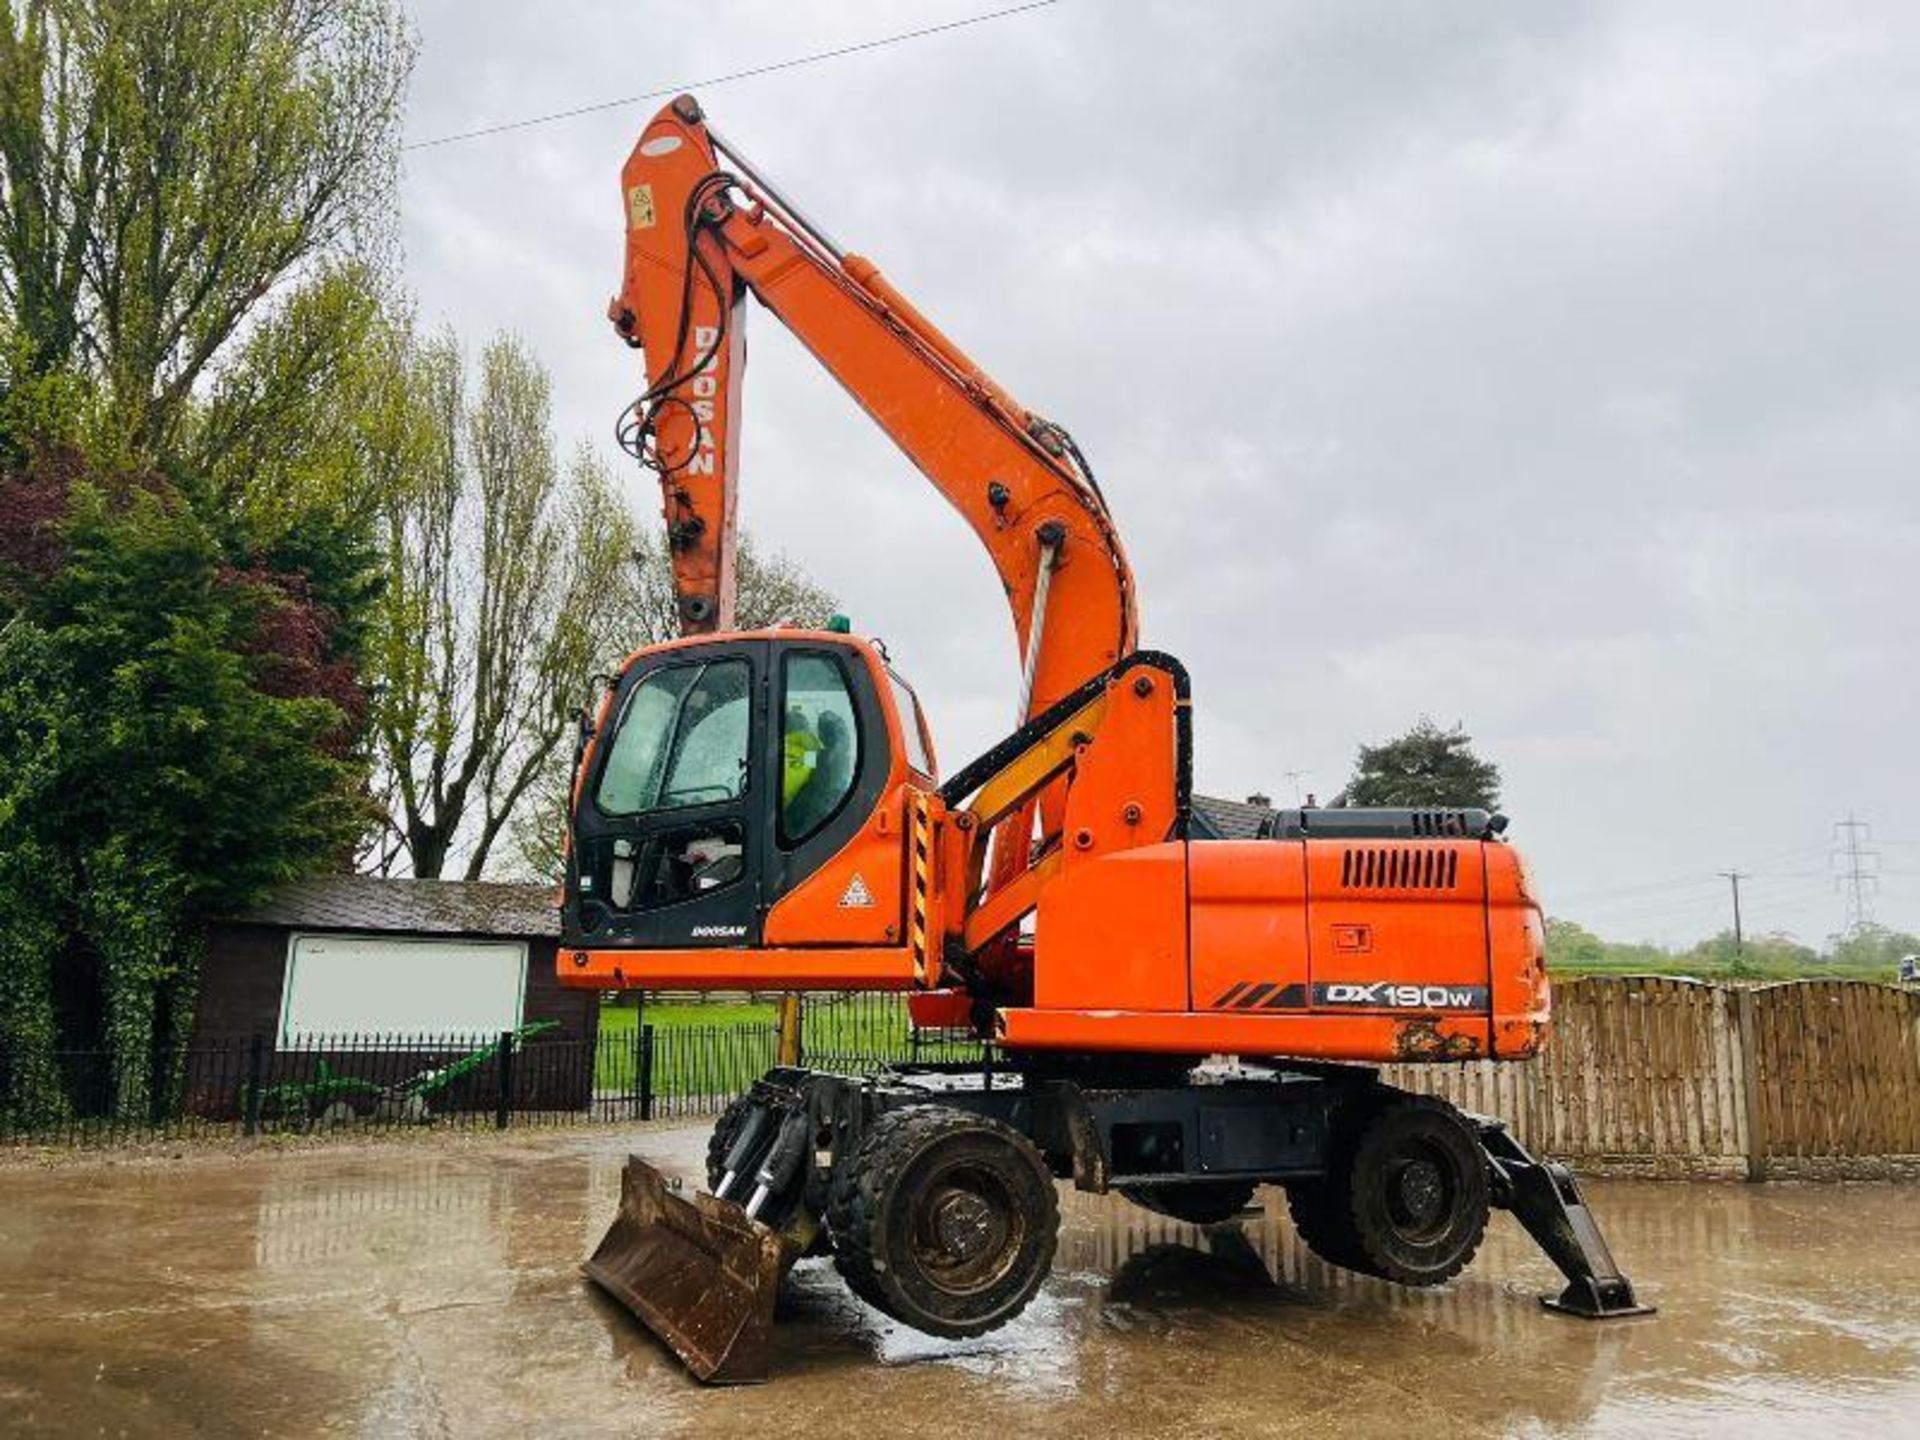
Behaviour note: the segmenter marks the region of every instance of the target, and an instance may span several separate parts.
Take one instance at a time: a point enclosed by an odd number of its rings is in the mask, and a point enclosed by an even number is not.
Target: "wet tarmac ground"
[[[627,1149],[692,1176],[706,1137],[701,1127],[456,1142],[0,1169],[0,1431],[8,1434],[713,1435],[1404,1435],[1409,1434],[1920,1435],[1920,1186],[1592,1182],[1588,1196],[1655,1318],[1601,1326],[1543,1313],[1533,1297],[1556,1287],[1554,1271],[1503,1216],[1473,1266],[1448,1288],[1415,1293],[1329,1269],[1301,1251],[1275,1195],[1242,1220],[1206,1232],[1151,1216],[1116,1198],[1064,1194],[1061,1245],[1053,1277],[1022,1318],[981,1341],[938,1342],[884,1320],[848,1296],[827,1261],[801,1265],[783,1295],[773,1384],[707,1391],[577,1271],[611,1215]]]

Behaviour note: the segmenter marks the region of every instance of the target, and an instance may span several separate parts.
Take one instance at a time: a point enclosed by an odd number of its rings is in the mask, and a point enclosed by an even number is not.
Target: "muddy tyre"
[[[1348,1184],[1355,1142],[1382,1107],[1374,1095],[1351,1097],[1329,1116],[1327,1171],[1321,1178],[1291,1181],[1286,1184],[1290,1217],[1300,1238],[1323,1262],[1360,1273],[1374,1274],[1370,1261],[1358,1243]]]
[[[1122,1195],[1131,1202],[1152,1212],[1199,1226],[1218,1224],[1233,1218],[1250,1204],[1256,1187],[1251,1181],[1193,1181],[1166,1185],[1119,1187]]]
[[[1489,1181],[1486,1161],[1473,1131],[1453,1107],[1431,1098],[1408,1096],[1353,1119],[1347,1134],[1335,1138],[1332,1172],[1323,1180],[1290,1186],[1290,1208],[1302,1239],[1328,1262],[1407,1286],[1432,1286],[1452,1278],[1470,1262],[1483,1237],[1489,1210]]]
[[[855,1294],[897,1320],[937,1337],[970,1338],[998,1328],[1023,1310],[1050,1270],[1057,1240],[1058,1204],[1051,1173],[1033,1143],[1000,1121],[928,1104],[889,1111],[871,1125],[851,1161],[836,1167],[829,1214],[838,1268]]]
[[[1292,1182],[1287,1187],[1290,1216],[1297,1234],[1313,1253],[1329,1264],[1363,1273],[1373,1273],[1364,1254],[1358,1246],[1354,1226],[1348,1213],[1344,1186],[1325,1180]]]

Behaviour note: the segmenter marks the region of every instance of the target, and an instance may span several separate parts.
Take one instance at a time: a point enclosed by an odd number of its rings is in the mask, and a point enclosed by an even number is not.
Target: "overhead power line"
[[[1550,913],[1611,933],[1636,925],[1662,926],[1707,921],[1716,911],[1725,914],[1727,873],[1721,872],[1705,883],[1709,888],[1685,894],[1647,895],[1577,903],[1549,902]],[[1831,878],[1823,873],[1777,877],[1771,873],[1741,869],[1739,890],[1743,912],[1757,910],[1772,915],[1785,910],[1799,910],[1829,890]]]
[[[1623,897],[1635,897],[1668,891],[1717,888],[1725,872],[1699,873],[1555,896],[1556,904],[1581,905]],[[1793,878],[1803,874],[1826,878],[1830,872],[1772,870],[1770,866],[1803,856],[1826,853],[1829,848],[1827,844],[1816,844],[1773,853],[1762,858],[1746,860],[1741,867],[1750,874],[1765,880]]]
[[[1743,862],[1752,867],[1763,869],[1786,860],[1825,854],[1830,847],[1823,842],[1799,846],[1758,858],[1749,857]]]
[[[1556,918],[1570,918],[1596,933],[1616,934],[1633,927],[1685,923],[1690,925],[1715,926],[1724,912],[1726,892],[1722,889],[1678,903],[1671,902],[1626,910],[1596,913],[1583,910],[1569,914],[1556,910]]]
[[[1033,0],[994,11],[703,78],[681,81],[636,94],[402,144],[402,151],[420,150],[530,128],[696,90],[737,82],[887,47],[979,25],[1052,6],[1062,0]]]
[[[1598,891],[1582,892],[1554,897],[1558,904],[1584,904],[1622,897],[1639,896],[1656,892],[1687,889],[1718,888],[1718,875],[1704,875],[1620,886]]]

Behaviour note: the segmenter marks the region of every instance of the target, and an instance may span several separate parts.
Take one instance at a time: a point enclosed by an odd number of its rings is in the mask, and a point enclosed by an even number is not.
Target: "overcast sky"
[[[1035,13],[699,93],[715,123],[847,246],[869,257],[1026,404],[1069,425],[1094,460],[1139,574],[1146,643],[1181,655],[1194,675],[1199,786],[1231,796],[1337,790],[1357,747],[1427,716],[1464,724],[1505,773],[1505,803],[1553,910],[1617,938],[1686,943],[1726,923],[1725,867],[1747,868],[1747,925],[1820,940],[1844,919],[1829,857],[1835,821],[1856,810],[1881,851],[1880,919],[1920,931],[1920,572],[1920,7],[1903,4],[1586,5],[1066,0]],[[963,525],[765,311],[751,316],[742,506],[746,526],[808,567],[918,683],[949,770],[1008,728],[1018,664],[993,572]],[[402,202],[407,274],[428,320],[451,322],[472,344],[503,327],[526,336],[554,372],[560,429],[598,444],[649,515],[657,492],[609,440],[615,415],[643,378],[602,317],[622,260],[621,163],[656,101],[407,155]],[[408,132],[416,140],[688,81],[997,8],[996,0],[733,0],[485,5],[424,0]]]

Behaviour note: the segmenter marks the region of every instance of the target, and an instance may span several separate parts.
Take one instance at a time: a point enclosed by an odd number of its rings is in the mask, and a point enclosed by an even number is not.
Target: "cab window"
[[[780,814],[781,839],[791,846],[819,831],[841,808],[853,788],[859,761],[859,737],[850,687],[840,662],[827,654],[790,654],[783,664]]]
[[[888,676],[905,738],[907,762],[911,768],[931,778],[935,776],[932,759],[928,752],[920,709],[914,692],[906,682],[889,669]]]
[[[623,711],[609,756],[596,787],[596,802],[603,813],[623,816],[738,799],[745,787],[748,764],[749,666],[744,659],[726,659],[704,664],[677,666],[648,673],[635,687]]]

